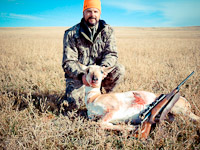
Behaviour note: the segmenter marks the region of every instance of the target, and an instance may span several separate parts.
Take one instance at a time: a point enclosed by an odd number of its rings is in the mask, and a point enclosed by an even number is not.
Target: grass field
[[[146,141],[140,140],[133,137],[131,133],[125,130],[121,132],[107,131],[100,129],[98,122],[88,120],[85,116],[86,111],[84,107],[68,112],[64,116],[57,107],[56,104],[63,96],[65,89],[65,81],[63,71],[61,67],[62,59],[62,40],[64,32],[67,28],[62,27],[58,28],[0,28],[0,149],[102,149],[200,149],[200,123],[191,122],[188,118],[181,116],[177,116],[174,122],[170,123],[166,122],[155,127]],[[193,71],[196,73],[181,87],[180,92],[182,96],[186,97],[191,104],[193,112],[200,116],[200,27],[168,28],[148,28],[114,27],[115,31],[119,55],[119,62],[125,66],[126,72],[124,82],[119,85],[115,91],[119,92],[133,90],[144,90],[154,92],[158,94],[167,93],[174,89],[183,79]]]

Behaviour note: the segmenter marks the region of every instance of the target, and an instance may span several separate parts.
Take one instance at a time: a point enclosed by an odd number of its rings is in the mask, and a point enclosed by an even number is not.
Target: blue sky
[[[109,24],[113,26],[122,26],[145,27],[167,27],[190,26],[200,26],[200,0],[101,0],[102,4],[102,10],[101,19],[105,20]],[[0,0],[0,27],[33,27],[64,26],[68,27],[72,26],[76,24],[81,21],[82,16],[83,0]]]

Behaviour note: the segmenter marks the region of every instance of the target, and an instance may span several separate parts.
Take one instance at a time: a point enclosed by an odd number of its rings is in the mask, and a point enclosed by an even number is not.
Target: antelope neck
[[[98,87],[99,88],[94,88],[89,86],[85,86],[85,100],[86,104],[93,102],[95,99],[101,95],[100,88]]]

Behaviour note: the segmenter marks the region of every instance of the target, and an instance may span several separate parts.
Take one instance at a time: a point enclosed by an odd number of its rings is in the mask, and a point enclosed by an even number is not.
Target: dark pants
[[[69,108],[71,104],[72,107],[79,107],[84,105],[85,91],[85,87],[82,83],[81,81],[72,79],[73,78],[66,78],[66,89],[65,98],[64,100],[68,102]],[[124,66],[120,64],[116,64],[115,68],[112,70],[102,82],[102,87],[105,89],[106,93],[112,92],[114,88],[115,88],[117,84],[123,81],[125,72],[125,68]]]

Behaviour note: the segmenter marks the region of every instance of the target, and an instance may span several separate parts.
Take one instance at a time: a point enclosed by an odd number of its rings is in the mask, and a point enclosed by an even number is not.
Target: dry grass
[[[62,98],[65,88],[64,74],[61,67],[62,55],[62,39],[65,28],[0,28],[0,121],[0,149],[200,149],[200,124],[191,122],[186,117],[177,117],[175,121],[170,124],[166,122],[156,127],[151,133],[147,141],[135,139],[132,134],[126,131],[119,132],[105,131],[99,128],[99,124],[95,122],[88,120],[85,114],[86,112],[84,107],[77,110],[69,111],[66,116],[61,113],[62,109],[57,109],[56,103]],[[126,74],[124,82],[119,85],[116,91],[118,92],[132,90],[146,90],[160,94],[169,92],[173,89],[188,75],[194,70],[195,74],[181,87],[181,94],[189,100],[192,106],[193,112],[200,116],[200,106],[199,102],[200,94],[200,27],[190,27],[186,28],[115,28],[119,55],[119,60],[126,68]]]

